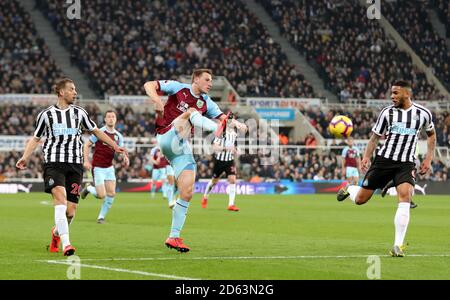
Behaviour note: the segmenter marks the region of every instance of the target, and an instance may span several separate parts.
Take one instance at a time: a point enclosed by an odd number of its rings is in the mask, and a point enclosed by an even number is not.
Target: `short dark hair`
[[[61,80],[57,81],[55,85],[54,84],[53,89],[57,96],[59,97],[59,94],[61,90],[65,88],[67,83],[74,83],[74,81],[69,78],[62,78]]]
[[[410,83],[411,82],[409,82],[405,80],[399,80],[395,81],[392,85],[393,86],[399,86],[405,88],[411,89],[412,87]]]
[[[107,117],[105,116],[109,113],[114,113],[117,117],[117,114],[115,110],[109,109],[111,110],[107,110],[104,115],[105,119]]]
[[[201,69],[195,69],[192,74],[192,79],[191,77],[192,82],[194,82],[194,78],[200,77],[203,73],[207,73],[211,75],[212,77],[213,73],[212,75],[212,70],[210,69],[203,68]]]

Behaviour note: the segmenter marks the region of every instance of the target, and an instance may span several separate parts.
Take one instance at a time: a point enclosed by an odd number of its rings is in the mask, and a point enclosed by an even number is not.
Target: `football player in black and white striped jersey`
[[[394,221],[395,229],[395,242],[390,254],[395,257],[404,257],[404,241],[410,217],[410,205],[412,198],[415,181],[416,170],[415,165],[415,150],[420,132],[423,128],[427,134],[427,153],[420,167],[419,174],[425,174],[430,170],[436,144],[436,136],[431,112],[427,108],[412,101],[412,91],[410,83],[400,80],[393,83],[391,90],[391,97],[393,104],[384,108],[381,112],[372,130],[372,135],[361,163],[361,170],[367,171],[361,187],[355,185],[347,186],[339,191],[337,197],[338,201],[342,201],[348,197],[355,203],[359,205],[366,203],[372,196],[376,189],[384,188],[389,181],[393,179],[398,195],[398,206]],[[382,135],[386,136],[386,141],[378,152],[369,169],[370,160],[379,140]]]
[[[228,122],[222,137],[216,137],[213,142],[214,156],[214,162],[213,177],[208,183],[201,203],[203,208],[206,208],[208,199],[210,193],[221,177],[225,172],[228,182],[228,192],[229,198],[228,211],[239,211],[239,208],[235,205],[236,185],[236,174],[237,176],[235,161],[235,157],[238,152],[237,145],[237,134],[236,130],[241,124],[234,119],[235,116],[230,117],[231,121]]]
[[[49,248],[50,252],[59,252],[59,246],[62,241],[63,255],[68,256],[75,254],[75,249],[71,244],[69,238],[69,226],[74,218],[77,207],[83,175],[83,153],[82,128],[88,130],[100,140],[107,144],[118,153],[126,153],[125,149],[119,146],[103,132],[98,129],[96,124],[91,120],[87,112],[82,108],[73,104],[76,99],[77,93],[74,83],[71,79],[65,78],[56,83],[54,90],[58,97],[58,102],[41,112],[37,117],[35,134],[28,142],[22,156],[16,164],[18,169],[25,169],[30,157],[38,146],[42,137],[47,137],[43,146],[44,158],[44,176],[45,192],[52,194],[55,212],[55,226],[51,229],[52,239]]]

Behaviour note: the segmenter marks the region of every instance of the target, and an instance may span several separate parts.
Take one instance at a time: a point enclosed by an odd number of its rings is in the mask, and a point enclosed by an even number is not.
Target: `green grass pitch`
[[[341,203],[337,202],[333,194],[284,196],[276,195],[237,196],[237,204],[242,210],[238,212],[227,212],[227,195],[212,195],[207,209],[201,209],[199,195],[195,196],[191,203],[182,236],[191,249],[189,253],[181,253],[165,247],[164,242],[169,232],[171,221],[171,211],[158,193],[156,199],[150,200],[149,194],[139,193],[119,193],[107,218],[107,224],[97,224],[96,219],[101,202],[91,196],[80,202],[76,218],[70,228],[70,237],[81,263],[80,279],[213,279],[217,280],[234,279],[264,280],[277,279],[367,279],[367,271],[372,265],[367,261],[369,255],[379,255],[381,279],[450,279],[450,200],[444,196],[415,196],[419,207],[411,211],[411,219],[406,239],[409,244],[406,258],[393,258],[387,255],[395,237],[393,221],[396,208],[396,199],[392,197],[382,198],[376,194],[366,205],[357,207],[347,200]],[[54,212],[49,195],[42,193],[0,195],[0,279],[67,279],[68,264],[62,254],[47,253],[45,246],[49,244]]]

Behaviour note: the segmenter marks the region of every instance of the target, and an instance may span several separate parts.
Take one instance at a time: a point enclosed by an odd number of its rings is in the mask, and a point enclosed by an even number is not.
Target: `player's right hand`
[[[361,169],[363,172],[367,172],[368,168],[369,170],[370,164],[370,159],[369,159],[365,157],[364,157],[361,162]]]
[[[27,168],[26,166],[27,162],[23,157],[22,158],[21,157],[17,163],[16,162],[16,167],[21,170],[23,170]]]
[[[155,104],[155,108],[154,106],[155,112],[159,118],[163,118],[164,106],[162,102],[158,102],[156,103]]]
[[[84,161],[83,166],[86,171],[90,171],[92,168],[92,166],[90,162],[88,161]]]
[[[117,153],[121,154],[125,154],[123,155],[128,156],[128,152],[127,152],[126,148],[117,146],[115,146],[113,150]]]

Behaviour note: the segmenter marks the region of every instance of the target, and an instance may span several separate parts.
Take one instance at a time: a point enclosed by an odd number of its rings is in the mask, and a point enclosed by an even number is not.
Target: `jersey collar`
[[[113,131],[108,130],[108,127],[106,126],[104,126],[106,132],[111,133],[109,134],[113,134],[116,133],[116,129],[114,127]]]
[[[71,104],[65,109],[60,109],[56,104],[52,105],[54,106],[54,108],[60,111],[65,111],[71,108],[72,106],[72,104]]]
[[[192,84],[189,88],[191,95],[197,99],[204,98],[204,93],[201,93],[199,96],[195,95],[192,89]]]

